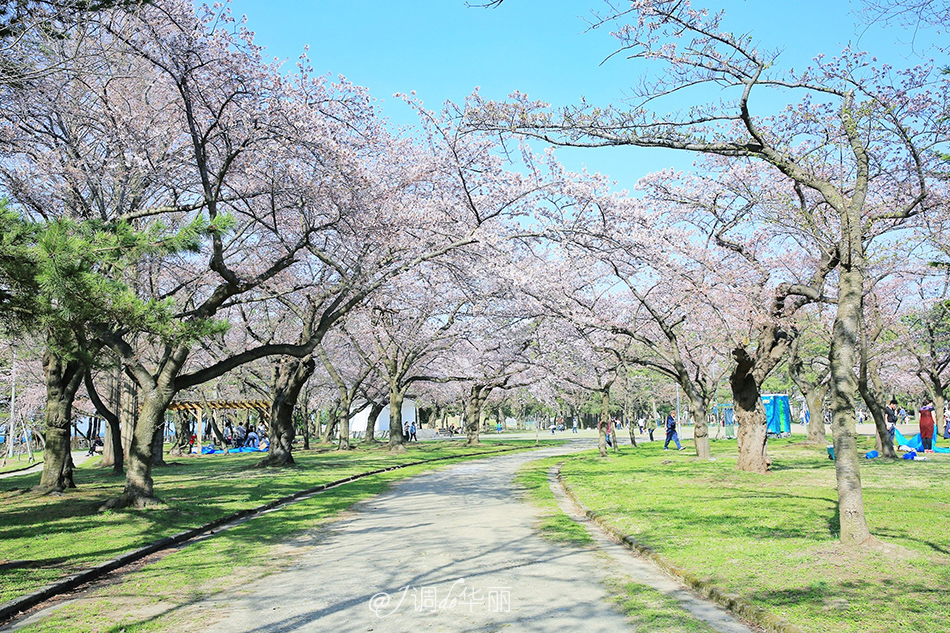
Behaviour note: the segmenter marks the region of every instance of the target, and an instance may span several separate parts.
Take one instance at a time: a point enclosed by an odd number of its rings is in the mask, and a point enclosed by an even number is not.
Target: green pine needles
[[[203,241],[213,234],[224,234],[234,226],[233,218],[224,214],[212,221],[200,215],[176,230],[158,221],[140,229],[125,221],[109,222],[63,218],[46,221],[34,221],[25,217],[0,200],[0,325],[9,332],[41,334],[50,347],[67,356],[81,355],[85,340],[95,332],[108,331],[141,332],[171,343],[201,338],[226,331],[228,323],[205,319],[177,319],[178,307],[173,299],[142,298],[135,290],[139,266],[183,254],[198,252]]]

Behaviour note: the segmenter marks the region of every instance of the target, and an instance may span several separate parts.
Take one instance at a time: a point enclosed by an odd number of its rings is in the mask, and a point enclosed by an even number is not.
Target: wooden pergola
[[[217,400],[215,401],[176,401],[168,405],[166,411],[184,411],[196,414],[198,427],[196,435],[198,452],[201,455],[201,440],[203,432],[203,411],[208,410],[212,411],[229,410],[241,410],[256,411],[264,417],[269,416],[270,402],[265,400]]]
[[[265,416],[269,414],[270,402],[263,400],[245,400],[241,401],[227,400],[219,400],[215,401],[180,401],[172,402],[167,408],[168,411],[173,411],[184,410],[200,414],[203,410],[254,410],[259,412]]]

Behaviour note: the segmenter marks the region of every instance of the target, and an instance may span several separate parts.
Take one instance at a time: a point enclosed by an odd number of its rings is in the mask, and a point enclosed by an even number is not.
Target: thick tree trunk
[[[855,428],[853,395],[859,389],[854,371],[857,361],[857,350],[862,331],[862,311],[864,275],[860,263],[852,261],[849,266],[844,257],[840,270],[837,314],[833,328],[830,356],[830,399],[837,485],[838,509],[841,544],[854,548],[871,538],[865,515]],[[862,258],[860,243],[851,245],[850,252],[853,259]]]
[[[165,415],[163,411],[162,419],[155,431],[152,447],[152,467],[163,467],[167,465],[164,459],[164,455],[163,451],[164,447],[165,421],[164,419]]]
[[[73,464],[71,456],[70,431],[72,408],[76,393],[82,381],[86,366],[78,361],[69,361],[48,350],[43,356],[43,365],[46,384],[46,397],[45,420],[46,425],[43,470],[37,490],[41,492],[61,492],[66,489],[76,487],[73,477]]]
[[[689,409],[694,425],[694,438],[696,454],[699,459],[711,459],[711,450],[707,417],[707,413],[709,410],[708,402],[700,395],[695,393],[689,398]]]
[[[760,387],[753,375],[754,361],[746,354],[744,349],[738,349],[732,352],[738,363],[729,377],[733,396],[738,449],[737,468],[742,471],[763,474],[767,472],[770,464],[767,454],[767,417],[761,401]]]
[[[275,363],[272,375],[269,440],[269,451],[267,457],[257,464],[258,467],[284,467],[293,465],[292,446],[295,436],[294,411],[300,392],[315,370],[316,365],[313,359],[309,356],[299,359],[288,359]]]
[[[824,403],[828,390],[828,385],[824,384],[820,386],[803,390],[810,417],[807,429],[807,439],[808,443],[823,444],[827,443],[827,437],[824,419]]]
[[[375,443],[375,428],[380,414],[384,408],[385,404],[373,401],[371,405],[370,411],[368,415],[365,437],[365,441],[369,443]]]
[[[390,426],[389,449],[392,452],[400,452],[405,451],[405,441],[403,433],[402,408],[406,390],[393,386],[390,392],[389,409],[390,407]]]
[[[746,405],[754,408],[750,410],[743,407],[735,406],[734,412],[736,427],[737,441],[739,449],[737,468],[743,471],[761,474],[765,474],[768,470],[770,463],[767,453],[767,425],[762,421],[765,417],[765,411],[760,399],[757,399],[758,410],[751,404]]]
[[[161,435],[166,411],[176,392],[166,380],[164,385],[150,389],[141,389],[140,394],[142,406],[132,434],[127,463],[125,488],[122,494],[103,505],[101,509],[114,509],[128,507],[144,508],[162,503],[154,496],[151,472],[154,464],[155,450],[157,442],[156,435]]]
[[[470,391],[470,398],[467,403],[465,416],[466,422],[466,426],[467,446],[474,446],[480,443],[479,433],[480,431],[479,425],[481,420],[481,412],[485,397],[484,388],[479,385],[474,385]]]

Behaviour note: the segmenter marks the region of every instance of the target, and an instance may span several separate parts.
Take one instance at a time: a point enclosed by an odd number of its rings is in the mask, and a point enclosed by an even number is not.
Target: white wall
[[[350,426],[351,433],[360,432],[365,433],[367,421],[371,406],[367,406],[359,411],[351,413]],[[417,406],[414,400],[407,398],[403,400],[402,411],[402,417],[403,423],[408,422],[415,422],[417,419]],[[390,419],[388,403],[377,418],[375,431],[389,430]]]

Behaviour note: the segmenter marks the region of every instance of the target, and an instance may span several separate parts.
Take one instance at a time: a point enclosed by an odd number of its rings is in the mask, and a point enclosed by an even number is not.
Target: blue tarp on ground
[[[215,454],[236,453],[259,452],[265,452],[269,449],[265,446],[261,448],[245,447],[226,449],[228,450],[216,449],[211,446],[203,446],[201,453],[204,454]]]
[[[762,396],[762,401],[766,412],[768,432],[777,435],[785,433],[790,433],[791,427],[791,416],[789,396],[777,394],[767,394]]]
[[[922,452],[924,449],[921,434],[919,433],[910,438],[903,436],[899,430],[895,429],[895,440],[898,446],[907,446],[918,452]],[[950,453],[950,448],[937,446],[937,436],[935,430],[935,436],[932,445],[934,452],[939,453]]]

